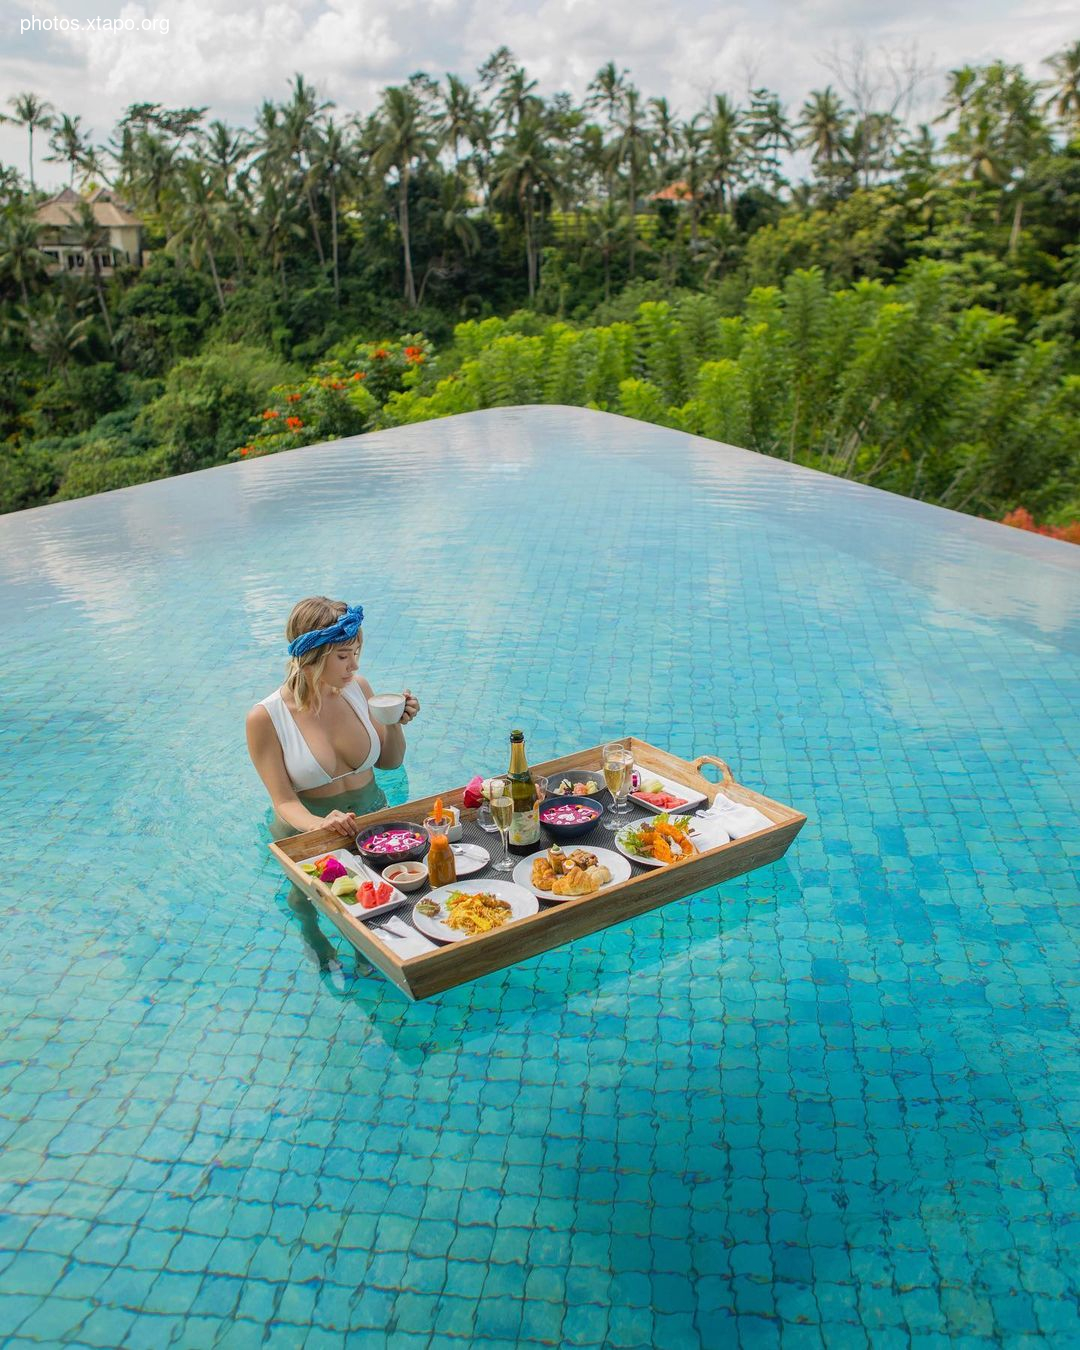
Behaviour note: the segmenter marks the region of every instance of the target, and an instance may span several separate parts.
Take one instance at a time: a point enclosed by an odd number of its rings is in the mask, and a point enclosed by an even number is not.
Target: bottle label
[[[511,845],[523,846],[537,843],[540,837],[539,814],[538,804],[534,804],[530,810],[514,811],[508,833],[508,840]]]

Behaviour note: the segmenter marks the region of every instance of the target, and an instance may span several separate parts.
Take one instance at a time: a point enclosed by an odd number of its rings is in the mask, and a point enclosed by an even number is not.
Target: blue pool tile
[[[1071,1255],[1080,1241],[1074,1159],[1077,1087],[1072,1051],[1080,864],[1079,567],[1065,547],[655,427],[551,408],[496,411],[330,445],[6,518],[0,549],[0,680],[15,716],[0,719],[4,759],[37,766],[0,784],[14,845],[5,860],[13,884],[32,894],[43,867],[71,868],[61,843],[32,844],[37,821],[61,813],[80,842],[78,888],[4,919],[6,1061],[0,1065],[0,1339],[109,1346],[584,1347],[885,1347],[1069,1345],[1079,1336]],[[237,737],[238,718],[281,677],[281,634],[312,512],[336,538],[324,585],[337,593],[369,585],[366,666],[422,690],[405,767],[379,776],[394,803],[504,767],[511,712],[537,759],[634,731],[682,755],[722,753],[744,783],[805,809],[809,822],[783,861],[412,1007],[329,930],[349,976],[344,991],[314,968],[310,935],[266,849],[265,800]],[[39,641],[46,614],[82,655],[41,698],[19,654]],[[489,560],[448,605],[419,586],[432,556],[454,557],[479,537]],[[574,561],[552,560],[549,482],[560,482],[559,530],[578,541]],[[594,519],[616,508],[626,520],[625,544],[595,535]],[[372,560],[373,529],[400,541],[392,568]],[[401,526],[420,510],[429,526],[415,545]],[[647,559],[636,541],[663,537],[665,547]]]

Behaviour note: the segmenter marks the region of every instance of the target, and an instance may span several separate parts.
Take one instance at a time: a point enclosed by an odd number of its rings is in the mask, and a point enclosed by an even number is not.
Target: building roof
[[[652,194],[650,199],[656,201],[687,201],[693,199],[694,194],[686,182],[681,180],[664,187]]]
[[[88,198],[82,198],[71,187],[66,187],[59,193],[41,204],[35,211],[35,218],[39,224],[49,226],[64,226],[77,223],[79,218],[79,203],[84,200],[91,206],[95,222],[102,227],[140,227],[142,222],[103,188],[98,189]]]

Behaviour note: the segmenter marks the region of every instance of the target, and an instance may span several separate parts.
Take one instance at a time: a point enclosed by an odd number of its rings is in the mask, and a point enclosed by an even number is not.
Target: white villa
[[[108,240],[95,253],[100,272],[109,274],[118,266],[141,266],[143,262],[142,241],[142,222],[103,188],[96,190],[89,198],[83,199],[69,186],[36,208],[35,217],[41,228],[38,246],[50,259],[48,271],[52,274],[67,270],[81,272],[89,270],[92,262],[80,245],[79,202],[85,200],[90,205],[96,222]]]

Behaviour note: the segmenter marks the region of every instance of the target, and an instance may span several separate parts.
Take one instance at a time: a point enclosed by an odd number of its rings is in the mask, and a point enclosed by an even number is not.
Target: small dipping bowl
[[[604,811],[603,805],[590,797],[563,795],[547,796],[540,805],[539,816],[541,826],[550,837],[559,842],[581,838],[594,827]],[[562,824],[547,818],[555,814],[573,814],[577,819]]]
[[[427,867],[424,863],[416,861],[392,864],[385,869],[384,878],[394,886],[405,892],[411,892],[424,885],[428,879]]]

